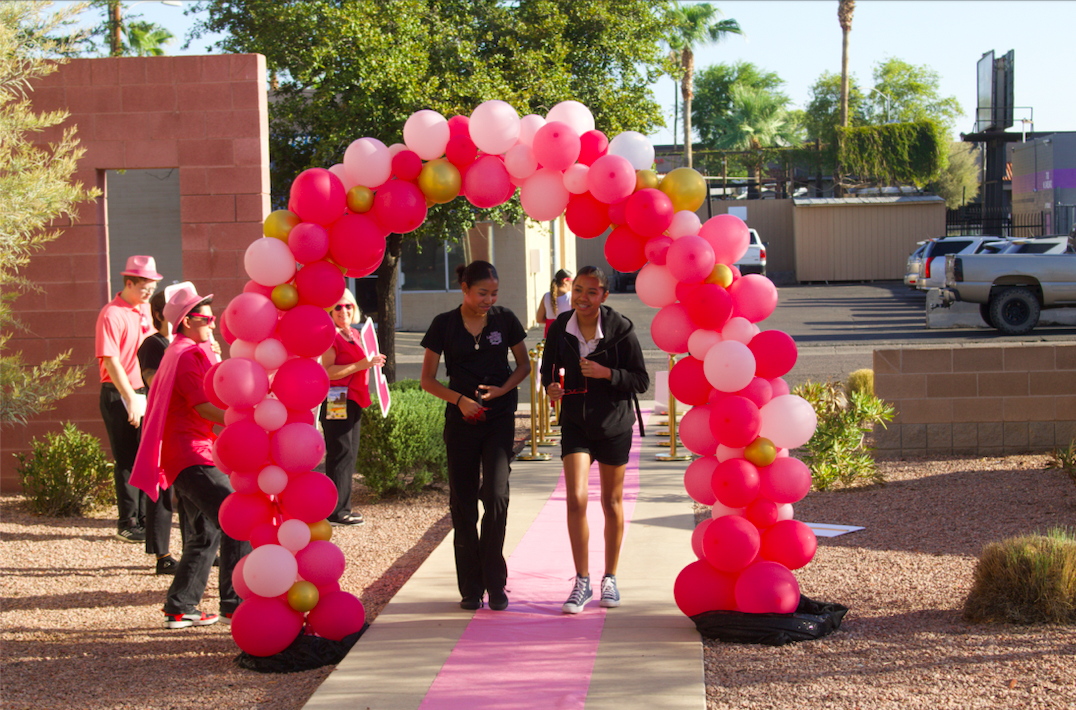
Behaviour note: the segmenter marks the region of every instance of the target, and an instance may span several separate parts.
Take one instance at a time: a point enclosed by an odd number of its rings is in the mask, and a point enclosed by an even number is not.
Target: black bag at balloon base
[[[801,595],[797,610],[790,614],[765,613],[759,614],[730,611],[709,611],[691,617],[702,636],[729,643],[756,644],[782,646],[791,643],[821,638],[838,629],[848,608],[840,604],[815,601]]]
[[[242,652],[235,658],[235,663],[242,668],[262,673],[282,673],[299,672],[340,663],[370,625],[366,623],[363,628],[337,641],[301,633],[285,650],[271,656],[261,657]]]

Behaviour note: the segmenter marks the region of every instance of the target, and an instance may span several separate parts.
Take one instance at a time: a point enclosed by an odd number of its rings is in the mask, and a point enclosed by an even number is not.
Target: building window
[[[458,290],[456,267],[476,259],[492,261],[492,249],[490,243],[493,228],[485,225],[480,225],[470,231],[464,242],[450,242],[429,237],[421,240],[404,239],[401,249],[400,272],[403,278],[401,290],[406,292],[427,291],[441,292]]]

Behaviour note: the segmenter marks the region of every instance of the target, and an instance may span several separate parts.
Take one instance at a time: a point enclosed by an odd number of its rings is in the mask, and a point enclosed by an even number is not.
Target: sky
[[[998,57],[1014,49],[1016,107],[1015,120],[1013,131],[1020,131],[1022,118],[1033,118],[1035,131],[1076,130],[1076,93],[1072,89],[1076,60],[1066,46],[1071,46],[1076,25],[1076,0],[1039,1],[1035,0],[857,0],[850,40],[850,71],[862,87],[871,87],[873,66],[893,56],[915,65],[927,65],[939,73],[942,96],[956,96],[965,114],[957,121],[956,132],[973,132],[976,95],[976,63],[986,51],[993,50]],[[746,34],[696,51],[696,69],[723,62],[747,61],[778,74],[786,83],[783,88],[795,108],[805,108],[810,99],[809,88],[826,71],[841,73],[841,31],[837,17],[837,0],[775,0],[713,1],[726,17],[737,20]],[[195,19],[183,14],[183,9],[154,2],[124,3],[135,12],[170,29],[180,40],[168,48],[168,54],[204,54],[208,39],[196,40],[188,50],[179,49]],[[662,104],[668,125],[672,125],[675,83],[666,76],[654,84],[655,98]],[[654,144],[672,143],[672,132],[666,127],[649,136]]]

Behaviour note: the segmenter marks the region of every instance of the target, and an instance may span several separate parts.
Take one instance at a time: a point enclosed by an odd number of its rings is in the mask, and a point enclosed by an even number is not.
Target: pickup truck
[[[987,323],[1007,335],[1022,335],[1028,333],[1037,325],[1042,309],[1076,307],[1076,254],[1016,254],[978,254],[948,255],[946,259],[944,287],[940,291],[942,305],[946,306],[956,301],[961,301],[980,304],[980,313]]]

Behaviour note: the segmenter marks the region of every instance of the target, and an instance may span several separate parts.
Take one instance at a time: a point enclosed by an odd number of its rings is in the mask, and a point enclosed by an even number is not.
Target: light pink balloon
[[[264,286],[273,287],[290,281],[294,276],[296,269],[294,257],[286,244],[278,239],[265,237],[254,241],[247,247],[244,256],[244,267],[248,276],[256,282]]]
[[[686,308],[681,303],[673,303],[661,308],[654,318],[651,325],[651,336],[658,348],[670,354],[679,354],[688,351],[688,340],[695,327],[691,321]]]
[[[394,143],[388,146],[388,150],[390,157],[390,163],[392,158],[394,157],[399,153],[403,151],[408,150],[407,146],[403,143]]]
[[[480,150],[492,155],[503,154],[516,143],[521,133],[520,118],[515,109],[505,101],[491,100],[479,104],[470,115],[469,132],[471,139]]]
[[[532,149],[529,145],[518,143],[505,152],[504,165],[510,176],[524,180],[532,175],[538,168],[538,162]]]
[[[264,368],[254,361],[244,358],[231,358],[222,363],[215,373],[213,383],[214,390],[221,399],[231,407],[252,408],[264,399],[269,390],[268,378]]]
[[[615,136],[610,142],[608,149],[609,154],[622,156],[629,160],[635,170],[648,170],[653,167],[655,152],[654,147],[647,138],[637,131],[625,131]]]
[[[298,473],[309,471],[320,462],[325,452],[324,439],[314,426],[302,423],[293,423],[282,426],[272,437],[270,452],[275,463],[290,473]]]
[[[697,502],[704,505],[713,505],[716,501],[716,496],[711,486],[712,474],[718,463],[715,458],[709,456],[693,460],[687,467],[684,476],[684,485],[690,497]]]
[[[281,545],[264,545],[255,549],[247,555],[243,573],[244,580],[251,591],[262,597],[275,597],[287,592],[294,583],[298,568],[295,555]]]
[[[778,505],[778,521],[793,519],[794,515],[794,509],[792,504],[787,503]]]
[[[627,159],[621,156],[607,154],[595,160],[587,174],[587,181],[588,189],[595,198],[604,203],[611,205],[627,198],[633,193],[636,185],[636,177],[635,170]]]
[[[748,613],[770,613],[789,614],[795,612],[800,600],[800,590],[796,577],[785,567],[775,562],[761,560],[746,568],[737,579],[735,587],[735,597],[739,610]]]
[[[232,358],[242,358],[254,360],[257,346],[257,343],[240,339],[236,339],[229,345],[229,356]]]
[[[723,444],[719,444],[716,454],[717,459],[722,462],[734,458],[744,458],[745,447],[730,447]]]
[[[716,499],[711,509],[711,515],[712,519],[716,519],[722,517],[730,515],[741,516],[741,517],[745,516],[746,508],[730,508]]]
[[[570,194],[564,186],[562,172],[549,168],[541,168],[525,181],[520,191],[520,202],[527,215],[536,221],[547,221],[555,219],[563,213],[568,204]]]
[[[769,317],[776,308],[778,300],[778,292],[773,283],[766,277],[759,274],[750,274],[734,280],[728,291],[733,300],[734,305],[733,316],[741,316],[754,323],[762,321]]]
[[[412,114],[404,124],[403,133],[404,142],[408,148],[417,154],[422,160],[429,161],[440,157],[444,154],[450,135],[447,120],[438,112],[427,109],[423,109]]]
[[[277,318],[277,309],[270,299],[261,294],[248,292],[239,294],[231,300],[225,310],[230,323],[231,332],[239,339],[253,343],[257,343],[269,337],[276,328]]]
[[[565,123],[558,121],[548,121],[534,136],[532,145],[535,157],[541,166],[562,172],[575,162],[579,156],[581,145],[578,133]]]
[[[725,325],[721,332],[722,338],[728,340],[734,340],[742,343],[746,345],[750,343],[754,336],[755,332],[753,324],[745,318],[741,316],[733,316]]]
[[[713,270],[715,263],[713,251],[709,244],[701,237],[688,235],[677,239],[669,249],[666,258],[666,264],[673,275],[681,282],[691,284],[701,283],[710,275]]]
[[[672,238],[677,239],[683,236],[698,235],[701,228],[701,222],[699,218],[695,213],[688,210],[681,210],[674,213],[672,222],[666,232]]]
[[[688,343],[688,350],[691,356],[701,361],[705,360],[705,356],[712,346],[722,341],[722,335],[715,331],[703,329],[697,329],[689,336]]]
[[[678,282],[675,277],[671,274],[666,266],[647,264],[641,269],[636,278],[636,293],[645,304],[653,308],[662,308],[676,302],[675,288]]]
[[[257,479],[259,489],[267,495],[276,495],[283,491],[288,482],[288,476],[286,471],[278,466],[274,465],[268,465],[259,472]]]
[[[572,100],[567,100],[554,105],[546,115],[546,122],[563,122],[572,128],[576,134],[580,135],[595,128],[594,118],[589,108],[580,102]]]
[[[296,554],[310,543],[311,539],[311,533],[309,525],[300,520],[294,519],[283,521],[278,532],[278,537],[280,544],[294,554]]]
[[[748,228],[741,219],[732,215],[725,214],[712,217],[703,224],[699,234],[710,243],[714,250],[717,262],[729,265],[739,260],[746,252],[750,242],[750,236]]]
[[[795,449],[807,443],[813,434],[817,425],[817,416],[811,405],[804,399],[796,395],[784,395],[775,397],[760,409],[762,421],[761,436],[770,440],[778,447],[789,449]]]
[[[254,359],[265,368],[267,372],[271,372],[277,369],[286,362],[288,354],[286,349],[281,341],[276,338],[266,338],[257,344],[254,353]]]
[[[265,430],[271,432],[283,427],[287,420],[287,409],[283,403],[276,399],[268,397],[254,407],[254,421]]]
[[[587,191],[587,177],[590,167],[581,163],[576,163],[565,169],[563,178],[565,187],[571,194],[581,194]]]
[[[685,448],[701,456],[711,457],[716,452],[717,442],[713,435],[709,424],[710,412],[710,406],[703,405],[694,407],[685,414],[678,429],[679,436]]]
[[[724,392],[736,392],[749,385],[755,374],[756,365],[753,355],[747,346],[735,340],[726,340],[712,345],[704,360],[704,372],[711,385]]]
[[[336,175],[343,185],[346,192],[357,184],[355,183],[348,174],[343,163],[337,163],[327,169],[335,175]]]
[[[520,119],[520,134],[517,142],[531,147],[535,133],[546,123],[546,119],[536,114],[529,114]]]
[[[376,189],[391,178],[391,165],[392,155],[387,147],[380,140],[370,137],[364,137],[352,142],[345,151],[344,160],[345,169],[354,184]]]

